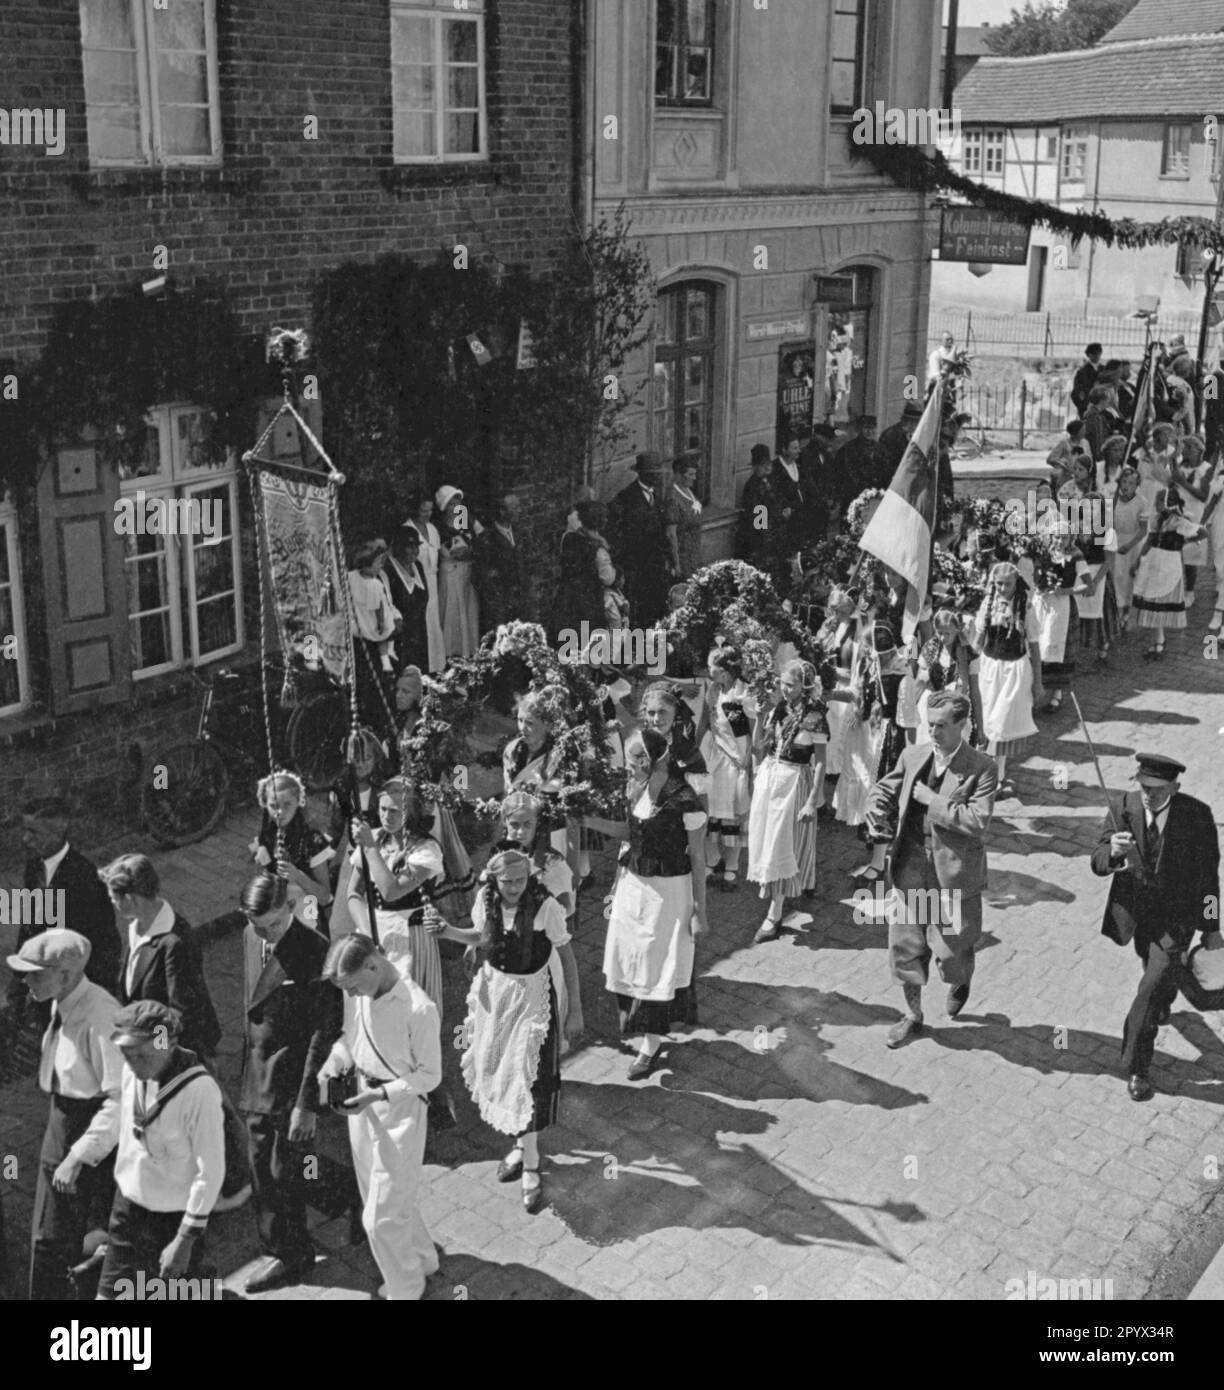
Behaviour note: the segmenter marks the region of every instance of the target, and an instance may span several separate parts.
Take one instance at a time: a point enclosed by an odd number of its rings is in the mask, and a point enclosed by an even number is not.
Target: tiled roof
[[[981,58],[956,87],[954,101],[963,123],[1021,125],[1101,117],[1152,117],[1224,115],[1224,35],[1190,39],[1176,38],[1112,44],[1101,48],[1023,58]]]
[[[1224,0],[1141,0],[1100,42],[1107,44],[1159,37],[1224,32]]]

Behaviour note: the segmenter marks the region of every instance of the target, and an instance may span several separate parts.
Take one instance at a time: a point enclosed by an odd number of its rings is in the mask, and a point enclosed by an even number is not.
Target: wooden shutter
[[[127,698],[130,687],[130,654],[123,538],[117,534],[115,504],[120,495],[117,470],[102,461],[92,443],[56,448],[40,479],[38,493],[40,539],[49,641],[52,712],[56,715],[89,710]]]

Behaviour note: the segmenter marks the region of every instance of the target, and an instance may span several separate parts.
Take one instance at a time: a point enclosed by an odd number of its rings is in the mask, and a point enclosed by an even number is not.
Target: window
[[[157,407],[150,415],[146,452],[137,465],[121,470],[121,496],[134,499],[136,517],[149,514],[151,501],[169,517],[199,519],[203,527],[183,528],[175,535],[173,526],[124,536],[131,672],[136,680],[187,665],[201,664],[239,650],[242,644],[240,554],[237,527],[237,473],[231,461],[219,468],[209,466],[203,445],[202,412],[192,406]]]
[[[399,163],[456,162],[487,159],[487,125],[484,56],[484,0],[465,0],[461,7],[451,0],[434,8],[422,3],[402,4],[393,0],[391,7],[391,51],[394,160]]]
[[[1045,142],[1045,160],[1051,161],[1057,158],[1058,150],[1058,137],[1054,136],[1047,136]]]
[[[830,58],[830,109],[835,114],[850,114],[863,106],[865,37],[867,0],[834,0],[832,40]]]
[[[979,130],[964,132],[962,143],[962,160],[963,172],[967,175],[980,175],[982,171],[983,132]]]
[[[986,130],[984,134],[983,147],[982,172],[987,176],[1004,174],[1005,165],[1005,133],[1001,130]]]
[[[654,332],[654,362],[651,398],[651,447],[667,461],[686,449],[700,452],[698,494],[708,498],[719,303],[718,287],[708,282],[691,282],[659,293]]]
[[[1078,129],[1065,129],[1062,134],[1062,142],[1060,172],[1061,180],[1067,182],[1084,182],[1088,143],[1086,133]]]
[[[214,164],[221,158],[214,0],[181,0],[159,7],[151,0],[81,0],[80,9],[89,152],[93,166],[163,166]]]
[[[1166,126],[1163,148],[1161,173],[1162,177],[1189,178],[1190,154],[1194,126],[1188,124],[1171,124]]]
[[[1202,273],[1203,267],[1202,253],[1199,248],[1185,243],[1178,243],[1175,264],[1175,275],[1179,278],[1190,280],[1194,280]]]
[[[14,714],[28,702],[29,663],[26,647],[20,575],[16,514],[12,506],[4,502],[0,493],[0,716]]]
[[[656,58],[655,103],[661,106],[711,106],[713,99],[715,24],[715,0],[658,0],[656,12]]]

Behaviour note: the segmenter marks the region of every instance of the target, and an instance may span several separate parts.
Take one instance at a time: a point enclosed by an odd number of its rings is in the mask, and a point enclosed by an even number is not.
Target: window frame
[[[661,99],[658,89],[658,62],[660,43],[659,7],[665,3],[675,5],[675,13],[682,20],[683,38],[671,47],[679,56],[673,68],[673,86],[678,73],[687,71],[687,64],[681,61],[694,46],[689,42],[687,0],[654,0],[654,59],[653,106],[656,111],[708,110],[717,108],[718,48],[721,36],[718,0],[701,0],[706,10],[707,42],[697,47],[708,52],[708,77],[709,95],[702,97],[689,97],[673,94]]]
[[[484,163],[489,162],[486,20],[485,0],[466,0],[463,8],[432,6],[419,0],[390,0],[388,11],[388,64],[391,81],[392,128],[392,161],[397,166],[431,166]],[[397,153],[395,129],[400,109],[395,101],[394,80],[395,55],[394,20],[399,16],[430,20],[432,35],[432,68],[434,79],[434,153],[426,155],[409,155]],[[443,25],[448,22],[475,24],[477,36],[477,122],[480,144],[480,153],[448,154],[444,151],[446,112],[445,74],[446,64],[443,39]]]
[[[851,116],[866,105],[868,34],[870,15],[868,0],[833,0],[830,16],[828,71],[829,112],[831,116]],[[852,59],[837,56],[834,47],[837,17],[851,14],[851,5],[855,16],[855,53]],[[848,106],[834,101],[834,73],[836,65],[854,64],[853,100]]]
[[[1084,183],[1086,176],[1088,149],[1088,136],[1082,127],[1066,127],[1060,133],[1059,164],[1059,182],[1072,183]],[[1070,171],[1068,163],[1078,157],[1078,175]]]
[[[966,175],[974,174],[981,176],[983,167],[984,141],[984,130],[980,128],[963,131],[961,149],[961,158],[962,172]]]
[[[205,63],[210,151],[207,155],[166,155],[162,147],[162,115],[157,93],[156,50],[153,44],[153,0],[126,0],[131,15],[135,44],[139,125],[142,159],[88,155],[90,168],[153,169],[188,167],[220,167],[223,161],[215,0],[201,0],[204,23]],[[89,52],[110,50],[87,50],[85,46],[85,9],[91,0],[80,0],[80,44],[83,86]],[[89,104],[86,99],[85,106],[88,144]]]
[[[685,399],[685,366],[687,357],[699,355],[707,359],[705,410],[705,437],[701,444],[702,459],[695,493],[704,505],[709,505],[713,482],[713,454],[719,383],[719,353],[724,347],[724,285],[698,275],[665,285],[656,294],[656,326],[659,320],[659,303],[666,295],[674,298],[678,305],[675,321],[677,326],[674,342],[660,344],[656,329],[651,332],[648,415],[649,447],[665,455],[665,463],[688,449],[687,435],[679,430],[688,403]],[[657,420],[661,412],[656,400],[657,367],[660,361],[670,361],[678,366],[673,375],[673,398],[671,404],[672,447],[668,451],[659,435]],[[687,296],[694,290],[705,291],[709,302],[707,334],[699,339],[690,339],[687,332]]]
[[[134,683],[179,670],[207,665],[240,652],[244,646],[243,585],[237,461],[232,452],[223,464],[213,466],[192,464],[175,448],[180,422],[185,416],[200,413],[200,407],[184,403],[155,406],[145,419],[158,440],[159,472],[121,480],[120,497],[127,497],[142,491],[146,498],[183,499],[210,488],[227,485],[232,526],[230,545],[235,642],[202,656],[199,647],[199,621],[193,536],[165,535],[165,609],[133,610],[129,604],[127,614],[129,639],[133,622],[144,614],[166,611],[170,621],[170,659],[155,666],[137,668],[133,649],[130,679]],[[140,557],[128,553],[125,545],[124,568],[140,564]]]
[[[1005,128],[982,128],[982,177],[1004,177],[1006,170],[1006,155],[1007,133]],[[991,154],[998,154],[998,169],[991,167]]]
[[[17,701],[0,707],[0,718],[11,717],[27,709],[30,703],[30,665],[27,645],[23,586],[22,582],[19,525],[16,507],[4,492],[0,492],[0,542],[5,548],[9,578],[8,585],[12,615],[12,633],[0,632],[0,649],[8,636],[16,638]],[[0,662],[10,660],[0,651]]]
[[[1189,181],[1193,142],[1194,124],[1190,122],[1169,122],[1165,124],[1162,141],[1160,178]],[[1179,168],[1172,166],[1170,161],[1173,135],[1175,131],[1184,132],[1186,137],[1184,165]]]

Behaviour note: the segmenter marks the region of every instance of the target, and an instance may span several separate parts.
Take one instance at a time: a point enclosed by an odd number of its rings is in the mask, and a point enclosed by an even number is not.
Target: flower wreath
[[[814,645],[812,634],[786,610],[770,578],[744,561],[728,560],[706,566],[691,577],[684,603],[665,618],[661,627],[677,642],[684,642],[702,658],[715,644],[716,637],[721,633],[725,644],[737,648],[744,663],[744,679],[759,697],[766,694],[774,683],[773,655],[777,645],[786,641],[795,647],[800,657],[819,666],[821,658]]]
[[[624,775],[613,768],[606,740],[602,702],[597,687],[582,666],[562,663],[539,625],[514,621],[483,637],[480,649],[470,657],[456,659],[438,676],[424,678],[419,723],[413,735],[401,744],[404,772],[426,797],[454,810],[467,809],[486,819],[497,816],[501,799],[470,796],[463,776],[456,784],[455,771],[469,765],[500,766],[500,753],[474,755],[467,740],[498,679],[513,671],[512,662],[525,664],[530,691],[559,687],[567,698],[556,700],[561,726],[556,734],[551,762],[563,785],[558,793],[539,793],[551,818],[563,820],[566,815],[607,814],[620,818]]]
[[[863,491],[850,503],[845,514],[844,525],[846,531],[856,542],[862,535],[867,525],[866,512],[872,502],[877,502],[885,496],[885,489],[872,488]]]

